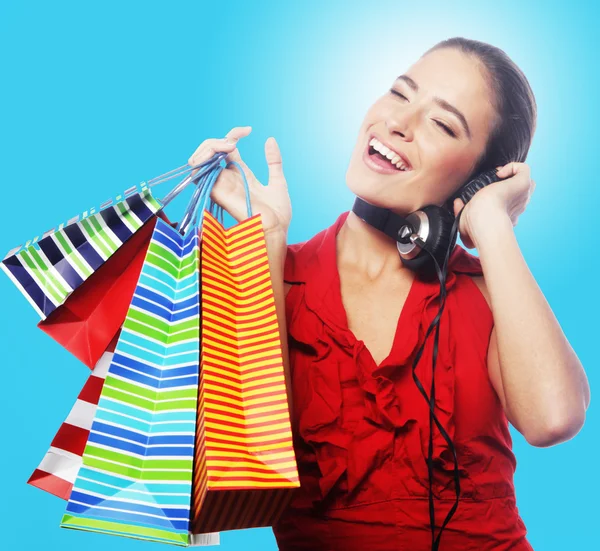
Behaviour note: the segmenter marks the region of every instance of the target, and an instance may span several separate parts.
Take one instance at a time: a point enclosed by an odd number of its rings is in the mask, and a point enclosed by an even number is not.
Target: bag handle
[[[216,204],[210,197],[213,188],[221,172],[226,168],[232,165],[236,165],[242,175],[246,200],[247,214],[249,218],[252,217],[252,212],[249,188],[245,174],[241,166],[235,161],[231,161],[224,167],[220,165],[220,158],[218,162],[211,171],[204,171],[197,184],[197,188],[194,193],[179,226],[179,231],[185,235],[190,228],[195,231],[202,225],[204,213],[207,209],[207,203],[210,203],[209,211],[214,211]],[[212,157],[214,158],[223,154],[218,154]]]
[[[212,171],[220,167],[221,160],[226,157],[226,153],[218,153],[203,163],[193,166],[187,165],[183,165],[164,174],[152,179],[147,182],[148,187],[152,187],[174,178],[185,174],[197,169],[200,170],[194,175],[189,175],[172,189],[161,201],[163,208],[176,197],[191,183],[198,180]]]
[[[234,165],[238,167],[243,179],[245,192],[248,217],[252,216],[249,188],[245,174],[240,164],[232,160],[223,167],[221,162],[228,154],[221,152],[215,154],[205,162],[192,166],[188,164],[183,165],[147,181],[146,184],[149,188],[160,184],[177,177],[187,174],[190,174],[172,189],[160,202],[164,208],[187,187],[193,182],[197,182],[197,187],[194,192],[187,207],[181,222],[178,226],[179,231],[184,234],[190,227],[197,227],[201,226],[207,202],[210,202],[209,211],[214,213],[216,206],[222,222],[223,209],[214,202],[210,197],[211,192],[218,177],[224,168]],[[199,168],[197,173],[192,176],[191,172]],[[198,208],[201,204],[202,208],[199,215]]]

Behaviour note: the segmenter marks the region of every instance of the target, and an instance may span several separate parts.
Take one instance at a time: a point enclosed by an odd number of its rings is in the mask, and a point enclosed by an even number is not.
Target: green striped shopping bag
[[[109,533],[182,545],[190,543],[188,538],[199,362],[199,248],[197,231],[184,236],[163,221],[157,220],[137,286],[107,374],[80,467],[62,522],[62,527]]]

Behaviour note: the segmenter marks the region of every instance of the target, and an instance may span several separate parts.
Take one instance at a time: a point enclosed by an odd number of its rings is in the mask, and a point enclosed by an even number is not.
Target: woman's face
[[[347,184],[351,191],[368,202],[394,210],[400,214],[407,214],[429,204],[441,205],[465,182],[485,148],[488,136],[494,125],[496,115],[490,91],[476,59],[454,49],[440,49],[427,54],[410,67],[403,77],[396,79],[389,90],[370,107],[360,128],[358,139],[350,160],[346,176]],[[369,154],[373,137],[393,151],[392,162],[381,159],[383,169],[374,164],[375,158]],[[407,171],[403,165],[393,166],[391,162],[399,163],[397,153],[408,162]]]

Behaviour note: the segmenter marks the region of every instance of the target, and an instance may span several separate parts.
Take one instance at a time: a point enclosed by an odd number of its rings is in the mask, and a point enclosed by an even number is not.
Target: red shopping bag
[[[155,215],[133,235],[95,272],[74,291],[61,306],[57,308],[45,319],[38,323],[38,327],[69,351],[92,370],[124,322],[139,276],[156,221]],[[170,224],[171,223],[161,210],[157,215]]]

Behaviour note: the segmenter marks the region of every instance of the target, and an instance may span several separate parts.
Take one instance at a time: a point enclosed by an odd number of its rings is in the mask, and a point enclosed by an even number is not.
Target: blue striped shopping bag
[[[198,232],[191,232],[184,236],[159,219],[154,230],[137,286],[107,374],[78,474],[62,522],[62,527],[104,532],[181,545],[189,544],[188,537],[198,382],[200,325],[199,314],[199,253]]]

